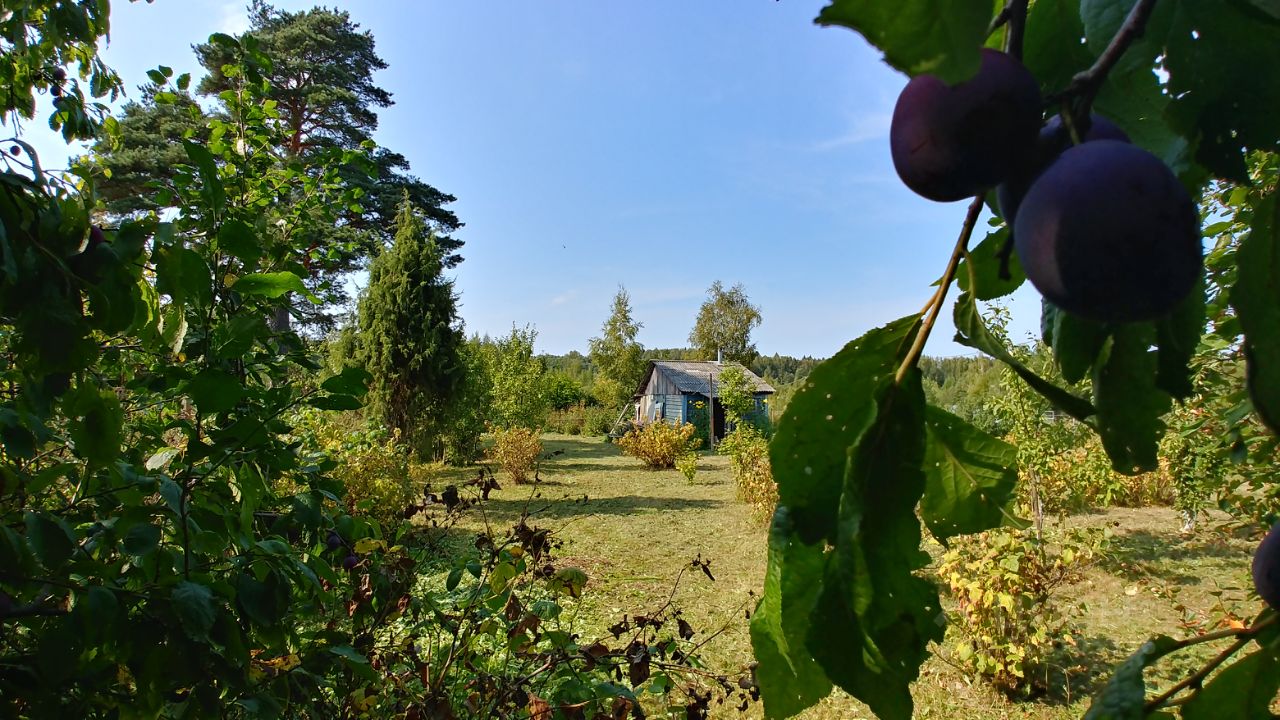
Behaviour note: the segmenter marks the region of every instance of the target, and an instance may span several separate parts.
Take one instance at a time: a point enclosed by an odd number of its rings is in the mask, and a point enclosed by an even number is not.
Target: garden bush
[[[693,484],[697,471],[697,464],[700,456],[697,452],[690,451],[676,459],[676,467],[689,482]]]
[[[938,576],[957,604],[948,617],[954,658],[962,667],[1008,694],[1023,694],[1048,687],[1047,674],[1052,657],[1074,644],[1072,616],[1082,608],[1076,604],[1061,605],[1058,595],[1063,588],[1080,580],[1084,569],[1100,555],[1106,539],[1104,531],[1097,529],[1071,529],[1039,537],[1033,528],[1023,530],[1003,528],[953,539],[939,566]]]
[[[719,453],[729,455],[738,499],[751,506],[753,517],[759,521],[766,521],[773,515],[778,499],[777,486],[773,478],[768,449],[768,442],[763,433],[753,425],[744,423],[724,438],[719,447]]]
[[[535,469],[539,457],[542,452],[542,443],[537,431],[521,427],[512,427],[494,431],[494,446],[492,450],[492,457],[510,476],[515,483],[527,483],[529,473]]]
[[[700,441],[694,437],[695,429],[693,425],[686,423],[676,425],[663,422],[653,422],[634,427],[618,440],[617,444],[623,452],[640,460],[647,466],[654,469],[673,468],[679,458],[700,446]]]

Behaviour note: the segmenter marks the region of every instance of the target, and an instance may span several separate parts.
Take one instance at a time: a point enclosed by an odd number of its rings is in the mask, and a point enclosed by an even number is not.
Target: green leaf
[[[952,84],[970,78],[978,69],[980,54],[993,13],[993,3],[989,0],[900,0],[896,2],[870,2],[866,0],[835,0],[820,12],[816,22],[825,26],[837,25],[853,29],[885,53],[885,62],[911,76],[929,72]]]
[[[835,684],[868,705],[881,720],[909,720],[914,709],[909,686],[917,679],[920,665],[929,657],[928,642],[941,642],[945,621],[935,587],[913,573],[927,564],[930,557],[919,549],[923,533],[915,511],[926,486],[922,465],[925,447],[924,398],[919,371],[913,368],[898,385],[889,378],[875,391],[873,420],[847,450],[847,465],[838,506],[839,523],[834,552],[828,553],[821,593],[811,620],[808,648]]]
[[[1118,326],[1104,347],[1093,374],[1094,401],[1098,412],[1097,429],[1114,469],[1120,473],[1130,475],[1158,468],[1157,448],[1165,427],[1161,418],[1171,407],[1171,397],[1156,385],[1157,360],[1155,351],[1151,350],[1156,334],[1150,323],[1135,323]]]
[[[55,518],[44,513],[36,513],[28,511],[24,516],[27,540],[35,556],[46,569],[55,569],[70,558],[75,548],[75,533],[61,518]]]
[[[1046,93],[1059,91],[1068,85],[1074,75],[1092,64],[1093,56],[1079,40],[1084,37],[1079,0],[1037,0],[1030,7],[1025,27],[1024,48],[1024,63],[1041,84],[1042,90]]]
[[[242,294],[261,296],[274,299],[291,292],[296,292],[303,295],[314,304],[320,304],[321,300],[308,290],[298,276],[291,272],[281,271],[282,272],[252,274],[241,277],[232,285],[232,289]]]
[[[215,610],[212,592],[208,586],[188,581],[181,581],[175,587],[172,594],[173,608],[186,634],[194,640],[207,640],[209,631],[213,625],[215,617]]]
[[[1248,364],[1248,384],[1255,411],[1273,432],[1280,433],[1280,202],[1273,191],[1255,208],[1251,230],[1241,241],[1237,259],[1238,272],[1236,284],[1230,291],[1230,303],[1236,311],[1245,335],[1244,346]]]
[[[775,512],[770,533],[768,566],[762,598],[751,620],[750,633],[754,654],[759,664],[756,673],[766,717],[790,717],[813,705],[831,692],[832,684],[806,647],[811,614],[822,587],[822,577],[825,564],[822,545],[807,545],[799,541],[788,507],[779,506]]]
[[[190,302],[198,307],[208,307],[212,299],[212,275],[204,258],[192,249],[179,246],[159,248],[154,255],[156,264],[156,288],[159,293],[169,295],[177,306]]]
[[[125,553],[137,557],[145,556],[155,551],[158,546],[161,536],[160,528],[148,523],[143,523],[131,527],[123,540],[122,545]]]
[[[915,336],[919,317],[912,315],[871,331],[849,343],[837,354],[814,369],[788,405],[770,445],[770,458],[779,495],[779,504],[789,507],[795,526],[809,544],[820,538],[835,539],[842,479],[847,461],[845,451],[864,431],[874,419],[876,392],[892,379]]]
[[[956,271],[957,282],[962,291],[971,293],[979,300],[991,300],[1011,294],[1025,282],[1025,276],[1016,254],[1010,251],[1008,257],[1009,279],[1001,279],[1002,263],[1001,254],[1009,240],[1009,231],[1007,227],[1002,227],[989,235],[963,259]]]
[[[1144,719],[1145,685],[1143,674],[1145,668],[1155,662],[1176,647],[1176,641],[1166,636],[1159,636],[1147,642],[1117,668],[1102,693],[1095,698],[1083,720],[1140,720]]]
[[[179,90],[184,91],[188,90],[192,76],[188,73],[181,73],[176,80],[176,85]]]
[[[264,581],[260,581],[248,572],[241,573],[236,580],[236,600],[243,611],[252,621],[264,627],[271,627],[279,623],[288,611],[288,586],[283,584],[278,573],[270,571]]]
[[[954,309],[954,322],[957,332],[954,339],[957,343],[978,349],[999,360],[1009,367],[1031,387],[1057,407],[1075,419],[1083,421],[1095,412],[1090,403],[1056,386],[1037,375],[1014,358],[1001,341],[990,333],[979,313],[975,302],[969,293],[964,293],[957,299]]]
[[[210,211],[215,215],[219,214],[224,210],[226,202],[225,191],[219,176],[215,158],[206,148],[193,142],[184,140],[183,144],[187,155],[195,165],[203,184],[201,190]]]
[[[67,397],[64,408],[70,418],[69,431],[76,454],[95,466],[104,466],[117,459],[123,437],[123,409],[115,392],[88,385],[80,385]]]
[[[926,410],[927,443],[923,465],[927,486],[921,503],[921,514],[934,537],[944,540],[955,535],[974,533],[1002,525],[1009,516],[1007,508],[1013,497],[1017,480],[1017,448],[984,432],[951,413],[929,405]]]
[[[1236,661],[1218,674],[1181,708],[1181,720],[1249,720],[1272,717],[1270,706],[1280,690],[1280,658],[1273,644]]]
[[[236,377],[224,371],[214,368],[205,368],[183,386],[182,392],[188,395],[201,413],[212,414],[228,410],[235,406],[244,395],[244,384]]]
[[[222,225],[217,234],[218,247],[225,252],[247,264],[255,263],[261,258],[263,250],[261,242],[255,230],[246,223],[240,220],[230,220]]]
[[[1192,395],[1193,389],[1190,363],[1206,329],[1206,304],[1204,282],[1202,278],[1188,296],[1167,316],[1156,321],[1158,366],[1155,385],[1177,399],[1184,399]]]
[[[1107,328],[1101,324],[1072,314],[1054,306],[1048,300],[1042,300],[1042,325],[1053,328],[1046,339],[1053,349],[1055,358],[1064,379],[1069,383],[1077,383],[1088,376],[1109,335]]]
[[[321,385],[322,389],[331,393],[358,396],[363,396],[368,390],[367,386],[373,377],[362,367],[350,367],[345,369],[340,373],[325,380]]]

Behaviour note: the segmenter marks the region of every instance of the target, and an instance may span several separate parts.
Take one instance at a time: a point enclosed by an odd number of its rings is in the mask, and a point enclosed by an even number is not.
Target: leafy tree
[[[464,371],[458,352],[464,341],[457,312],[457,299],[452,281],[444,277],[443,255],[418,211],[405,192],[396,222],[396,240],[392,247],[371,262],[368,285],[359,302],[358,360],[373,377],[370,394],[373,408],[414,447],[421,457],[437,457],[442,450],[440,443],[441,427],[452,408]]]
[[[563,410],[582,402],[586,396],[585,390],[580,383],[565,373],[558,371],[547,371],[544,377],[546,399],[551,409]]]
[[[590,360],[596,369],[599,378],[607,382],[606,391],[595,394],[601,403],[609,407],[620,407],[629,401],[646,366],[643,348],[635,339],[643,325],[633,319],[629,295],[624,287],[620,287],[613,300],[611,314],[602,327],[601,337],[590,339]]]
[[[543,378],[545,369],[541,361],[533,352],[537,331],[531,327],[521,329],[513,326],[511,333],[505,337],[479,344],[489,380],[489,398],[487,404],[487,419],[490,425],[497,428],[521,427],[536,428],[543,422],[548,406]]]
[[[715,359],[720,352],[724,360],[750,365],[758,355],[755,346],[750,339],[751,332],[762,320],[759,307],[751,304],[744,287],[740,282],[726,291],[720,281],[715,281],[708,290],[708,296],[700,308],[694,327],[689,336],[690,343],[697,349],[704,359]]]
[[[737,425],[743,418],[755,410],[755,403],[754,399],[755,389],[754,383],[748,378],[742,366],[734,364],[723,368],[718,377],[716,393],[722,405],[729,420]]]

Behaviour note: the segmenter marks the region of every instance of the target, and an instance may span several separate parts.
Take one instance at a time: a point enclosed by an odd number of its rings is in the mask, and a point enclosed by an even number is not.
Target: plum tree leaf
[[[775,513],[770,533],[768,570],[761,600],[751,620],[750,633],[755,656],[758,660],[757,676],[766,717],[790,717],[809,707],[830,693],[833,685],[807,648],[807,640],[813,607],[822,588],[824,562],[823,544],[808,545],[798,540],[788,507],[780,506]]]
[[[978,70],[980,54],[993,13],[993,4],[988,0],[904,0],[892,3],[868,2],[864,0],[834,0],[819,13],[816,23],[826,26],[837,25],[855,30],[883,52],[887,63],[911,76],[929,72],[950,83],[960,82],[972,76]]]
[[[1117,472],[1130,475],[1155,469],[1158,465],[1157,448],[1165,427],[1161,418],[1172,406],[1171,396],[1156,385],[1157,355],[1151,348],[1156,338],[1155,328],[1149,323],[1132,323],[1117,326],[1102,351],[1093,373],[1094,403],[1098,411],[1097,430],[1114,468]]]
[[[1017,483],[1017,449],[973,426],[961,418],[933,406],[927,406],[925,417],[927,442],[922,465],[927,483],[921,503],[921,515],[934,537],[942,541],[955,535],[975,533],[1001,525],[1010,516],[1007,510]]]
[[[846,463],[845,449],[855,441],[874,418],[876,392],[896,371],[915,334],[919,317],[913,314],[871,331],[846,345],[840,352],[814,369],[788,405],[770,445],[770,456],[779,494],[779,504],[789,508],[795,525],[809,543],[818,538],[834,538],[843,475]]]
[[[954,309],[954,322],[956,329],[956,342],[982,351],[1007,365],[1036,391],[1073,418],[1083,421],[1096,412],[1089,402],[1070,393],[1039,376],[1013,357],[1001,341],[990,333],[978,311],[976,303],[969,293],[964,293],[957,299]]]
[[[1241,241],[1237,259],[1238,271],[1236,283],[1230,292],[1230,301],[1237,313],[1245,336],[1244,344],[1248,365],[1248,384],[1255,411],[1275,433],[1280,429],[1280,204],[1274,191],[1256,206],[1250,230]]]
[[[812,618],[808,646],[828,676],[837,685],[866,704],[883,720],[908,720],[914,709],[909,685],[916,680],[931,641],[941,641],[945,623],[935,586],[913,573],[928,563],[928,555],[919,549],[923,533],[915,510],[924,491],[924,398],[919,371],[913,368],[900,383],[886,381],[874,392],[874,419],[847,450],[847,461],[838,508],[838,532],[824,571],[822,589]]]
[[[1184,399],[1192,395],[1193,391],[1190,363],[1206,327],[1206,303],[1204,282],[1202,278],[1185,299],[1179,303],[1170,314],[1156,321],[1157,366],[1156,385],[1174,398]]]
[[[367,386],[371,378],[369,372],[360,367],[350,367],[345,369],[340,373],[329,378],[322,382],[321,388],[327,392],[358,396],[364,395],[367,391]]]
[[[1011,294],[1023,284],[1026,278],[1016,254],[1009,251],[1007,266],[1009,278],[1001,278],[1003,262],[1001,254],[1009,240],[1010,234],[1007,225],[991,233],[970,252],[957,268],[956,277],[960,290],[971,293],[978,300],[991,300]]]
[[[1079,0],[1038,0],[1029,8],[1025,33],[1023,62],[1040,82],[1045,94],[1065,88],[1076,73],[1087,68],[1093,62],[1093,55],[1080,41],[1084,34]]]
[[[1069,383],[1077,383],[1089,374],[1108,337],[1108,330],[1099,323],[1069,313],[1044,300],[1042,304],[1042,326],[1049,329],[1045,332],[1046,341],[1053,349],[1055,358],[1064,379]]]

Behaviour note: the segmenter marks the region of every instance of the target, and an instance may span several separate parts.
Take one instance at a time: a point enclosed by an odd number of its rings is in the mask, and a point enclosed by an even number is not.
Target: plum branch
[[[1171,700],[1181,692],[1189,688],[1200,689],[1205,678],[1217,668],[1229,659],[1264,630],[1275,624],[1280,615],[1268,610],[1248,628],[1235,628],[1209,633],[1179,641],[1161,655],[1167,655],[1190,646],[1227,637],[1234,637],[1235,641],[1194,673],[1145,703],[1143,712],[1148,714],[1167,705],[1180,704],[1190,697],[1175,701]]]
[[[916,336],[914,342],[895,375],[895,384],[900,384],[911,367],[917,363],[943,305],[947,291],[955,276],[959,261],[968,252],[968,244],[977,221],[984,206],[984,194],[975,196],[968,209],[964,223],[945,271],[939,281],[937,289],[921,313],[928,311],[928,315]]]
[[[1029,0],[1010,0],[1003,11],[1008,13],[1008,33],[1006,39],[1006,52],[1021,61],[1023,54],[1023,45]]]
[[[1110,42],[1091,67],[1076,74],[1065,89],[1048,99],[1051,105],[1073,97],[1079,98],[1078,116],[1087,116],[1096,95],[1108,75],[1132,43],[1144,33],[1148,21],[1156,4],[1156,0],[1138,0]]]

